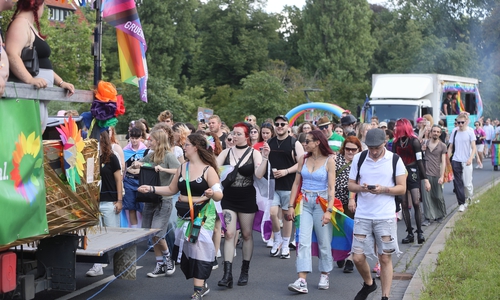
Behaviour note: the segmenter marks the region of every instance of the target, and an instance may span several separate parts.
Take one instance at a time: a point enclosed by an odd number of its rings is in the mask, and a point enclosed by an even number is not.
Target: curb
[[[425,282],[428,275],[434,271],[436,267],[439,253],[443,250],[447,239],[453,230],[456,221],[460,219],[464,214],[458,212],[454,207],[455,211],[453,214],[442,228],[426,252],[411,280],[404,294],[403,300],[415,300],[419,299],[425,287]],[[474,199],[476,199],[491,188],[500,183],[500,179],[496,179],[491,182],[491,185],[487,184],[482,187],[476,192],[474,194]]]

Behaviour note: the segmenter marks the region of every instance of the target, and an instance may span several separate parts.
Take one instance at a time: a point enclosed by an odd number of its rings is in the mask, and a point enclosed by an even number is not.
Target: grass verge
[[[500,184],[489,190],[481,196],[480,202],[469,207],[462,218],[456,222],[453,231],[446,241],[445,249],[439,253],[436,269],[425,277],[425,290],[421,295],[421,300],[440,299],[500,299]]]

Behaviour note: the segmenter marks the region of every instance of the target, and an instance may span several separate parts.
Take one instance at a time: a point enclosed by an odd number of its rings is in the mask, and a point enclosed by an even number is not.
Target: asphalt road
[[[317,257],[313,261],[313,273],[308,275],[308,283],[309,293],[305,295],[297,295],[287,290],[287,285],[296,279],[295,262],[293,251],[291,259],[281,259],[269,256],[269,250],[263,242],[258,232],[254,232],[254,254],[250,265],[249,282],[247,286],[241,287],[236,285],[231,289],[225,289],[217,286],[217,281],[221,279],[223,273],[222,266],[213,271],[208,283],[211,290],[205,299],[236,299],[240,300],[271,299],[290,299],[290,297],[299,297],[303,299],[353,299],[356,294],[361,287],[362,281],[358,273],[345,274],[335,265],[330,275],[330,290],[318,290],[319,273],[317,269]],[[94,299],[118,300],[133,299],[189,299],[193,291],[191,280],[186,280],[179,267],[171,277],[147,278],[146,274],[154,269],[155,262],[154,253],[147,253],[137,264],[143,267],[137,270],[137,280],[131,281],[118,279],[114,281],[101,291],[106,282],[113,279],[112,266],[106,267],[103,276],[91,278],[85,276],[86,271],[90,268],[91,264],[77,263],[77,291],[71,294],[51,291],[38,293],[35,299],[88,299],[95,295]],[[395,273],[392,299],[401,299],[411,276],[415,271],[426,250],[443,225],[435,223],[428,227],[424,227],[424,231],[427,241],[422,245],[400,245],[400,250],[404,252],[403,256],[393,258]],[[489,159],[484,162],[485,169],[474,169],[473,179],[476,190],[492,183],[493,179],[500,173],[494,172]],[[447,184],[444,191],[448,213],[456,213],[457,204],[456,199],[452,191],[452,184]],[[234,258],[233,275],[237,281],[241,264],[241,248],[238,248],[237,257]],[[406,236],[404,224],[401,220],[398,224],[398,241]],[[137,250],[139,256],[147,250],[146,245],[140,245]],[[380,299],[380,295],[375,292],[371,299]],[[219,264],[222,265],[222,259],[219,257]],[[373,266],[375,262],[371,261],[369,265]]]

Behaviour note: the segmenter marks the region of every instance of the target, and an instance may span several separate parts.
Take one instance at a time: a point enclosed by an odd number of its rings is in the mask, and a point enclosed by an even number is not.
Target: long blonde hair
[[[154,138],[156,142],[156,146],[151,150],[153,150],[152,157],[152,161],[156,164],[160,164],[162,163],[164,158],[168,152],[171,152],[171,149],[168,140],[167,134],[162,130],[156,130],[150,133],[150,138]]]

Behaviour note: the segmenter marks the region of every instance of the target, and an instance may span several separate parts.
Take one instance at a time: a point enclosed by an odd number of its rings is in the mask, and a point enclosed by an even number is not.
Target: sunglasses
[[[278,127],[283,127],[287,126],[287,123],[283,122],[275,122],[275,126]]]
[[[231,142],[233,139],[231,138],[227,138],[227,141]]]
[[[256,134],[259,132],[257,130],[254,130],[250,131],[250,134]]]
[[[465,124],[465,121],[458,121],[455,123],[460,124]]]
[[[312,140],[306,139],[304,143],[307,144],[311,143],[309,142],[314,142],[314,140]]]
[[[247,122],[252,122],[254,120],[250,119],[246,119]]]
[[[354,152],[358,151],[358,148],[351,148],[345,147],[345,149],[344,147],[345,151],[350,152]]]
[[[328,128],[329,124],[325,125],[319,126],[317,127],[321,130],[324,130]]]

